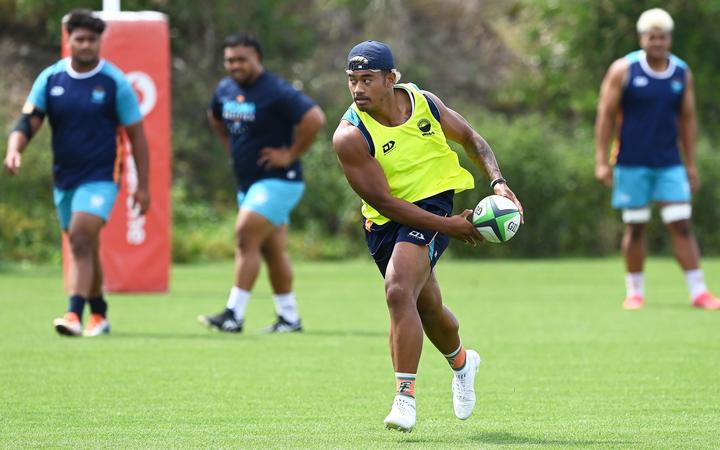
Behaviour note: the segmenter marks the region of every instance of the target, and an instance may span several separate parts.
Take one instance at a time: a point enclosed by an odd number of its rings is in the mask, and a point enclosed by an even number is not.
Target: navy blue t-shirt
[[[302,168],[298,159],[287,168],[267,170],[259,164],[260,150],[266,147],[290,147],[293,141],[294,129],[307,111],[315,105],[311,99],[291,86],[287,81],[265,70],[254,83],[247,85],[240,85],[229,76],[221,80],[216,89],[211,102],[211,109],[215,118],[223,121],[230,136],[230,142],[234,171],[240,190],[246,191],[252,183],[260,179],[275,178],[296,181],[302,181]]]
[[[80,73],[73,71],[69,58],[60,61],[44,70],[35,81],[23,110],[29,112],[35,107],[46,112],[52,130],[53,170],[55,186],[60,189],[72,189],[84,183],[98,181],[117,181],[117,160],[120,156],[116,140],[118,126],[132,125],[142,120],[137,97],[130,83],[119,68],[102,59],[96,68],[88,72]]]
[[[626,56],[630,63],[627,81],[621,100],[622,120],[620,132],[620,145],[616,164],[625,166],[665,167],[682,164],[678,144],[678,124],[687,77],[687,63],[671,54],[667,69],[660,73],[652,70],[647,62],[645,51],[635,51]]]

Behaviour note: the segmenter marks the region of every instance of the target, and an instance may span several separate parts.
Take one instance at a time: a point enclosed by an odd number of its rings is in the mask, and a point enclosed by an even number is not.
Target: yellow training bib
[[[409,119],[401,125],[394,127],[384,126],[352,104],[342,119],[347,121],[358,128],[368,142],[370,152],[379,162],[389,183],[391,195],[409,202],[415,202],[452,189],[457,193],[474,187],[474,181],[471,174],[460,166],[457,155],[449,146],[440,125],[438,108],[413,84],[397,84],[394,88],[406,91],[412,103],[412,113]],[[363,199],[362,213],[365,218],[380,225],[389,221]]]

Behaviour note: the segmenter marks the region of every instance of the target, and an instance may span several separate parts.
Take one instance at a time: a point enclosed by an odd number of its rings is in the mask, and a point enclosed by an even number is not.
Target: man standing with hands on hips
[[[259,41],[251,34],[235,34],[227,37],[224,43],[224,65],[228,75],[217,86],[207,115],[216,134],[231,154],[238,187],[237,198],[239,208],[235,229],[237,242],[234,281],[224,310],[216,315],[200,315],[199,321],[209,327],[225,332],[242,332],[246,308],[263,259],[267,264],[277,316],[275,323],[266,328],[266,332],[301,332],[302,327],[292,286],[293,273],[286,247],[290,213],[301,199],[304,189],[300,158],[310,147],[325,120],[322,110],[308,97],[281,78],[265,70],[262,63],[263,53]]]

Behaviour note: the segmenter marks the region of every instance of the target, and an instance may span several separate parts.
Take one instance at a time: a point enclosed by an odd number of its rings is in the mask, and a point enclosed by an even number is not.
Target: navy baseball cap
[[[368,40],[360,43],[351,49],[348,55],[348,64],[347,71],[362,70],[390,70],[395,69],[394,60],[392,53],[389,47],[384,43],[377,41]]]

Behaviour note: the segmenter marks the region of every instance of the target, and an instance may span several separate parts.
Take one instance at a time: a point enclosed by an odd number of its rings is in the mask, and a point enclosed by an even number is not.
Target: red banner
[[[171,112],[169,31],[166,15],[154,12],[99,13],[108,25],[102,37],[101,56],[119,67],[131,82],[139,98],[145,133],[148,141],[150,157],[150,182],[151,208],[144,217],[132,208],[132,195],[137,185],[137,174],[127,139],[119,141],[124,148],[123,168],[119,194],[110,218],[101,235],[101,257],[104,274],[104,291],[109,292],[167,292],[171,259],[171,207],[170,202],[171,168],[170,159],[171,151],[170,126]],[[64,237],[63,250],[66,288],[72,267],[72,256]],[[68,54],[67,46],[63,44],[63,56]]]

